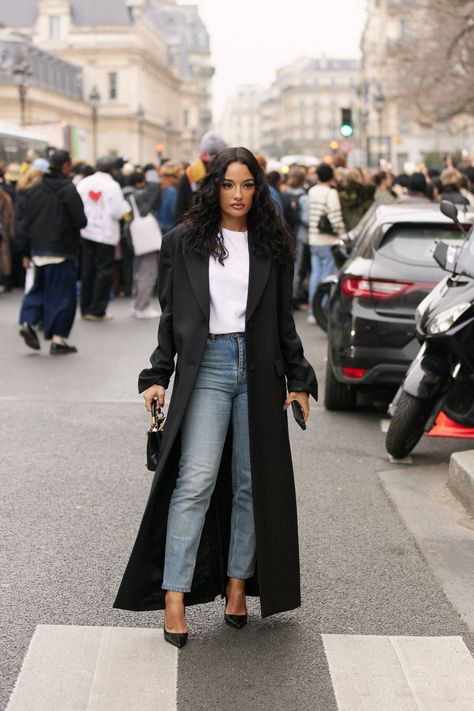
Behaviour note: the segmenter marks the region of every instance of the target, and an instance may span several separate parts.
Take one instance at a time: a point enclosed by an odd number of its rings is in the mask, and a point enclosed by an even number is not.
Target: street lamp
[[[382,141],[383,127],[383,112],[385,105],[385,99],[380,85],[378,85],[373,96],[373,104],[378,116],[378,134],[379,132],[378,141],[379,167],[382,159],[383,153]]]
[[[165,138],[165,155],[170,158],[169,136],[172,130],[173,126],[173,125],[170,119],[166,119],[164,126]]]
[[[20,107],[20,120],[21,126],[25,125],[27,89],[29,75],[31,77],[31,68],[28,60],[24,57],[20,57],[12,68],[13,75],[18,86]]]
[[[139,141],[138,156],[138,160],[141,165],[142,159],[142,153],[143,133],[143,129],[145,118],[145,113],[143,108],[140,103],[136,112],[136,116],[138,124]]]
[[[89,102],[91,107],[92,113],[93,142],[93,160],[95,165],[97,159],[97,134],[98,112],[98,108],[101,98],[101,97],[96,85],[94,85],[89,95]]]

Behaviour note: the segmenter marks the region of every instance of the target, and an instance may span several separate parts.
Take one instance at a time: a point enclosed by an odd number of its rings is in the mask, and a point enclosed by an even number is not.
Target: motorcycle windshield
[[[458,258],[456,264],[456,273],[473,278],[474,278],[474,233],[471,229],[470,233],[459,250]]]

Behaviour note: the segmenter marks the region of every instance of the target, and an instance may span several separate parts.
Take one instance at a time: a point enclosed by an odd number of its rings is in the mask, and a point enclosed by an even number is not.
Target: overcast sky
[[[359,43],[366,16],[366,0],[287,0],[282,3],[269,0],[194,0],[210,34],[213,60],[216,71],[213,82],[214,104],[214,117],[219,120],[226,97],[232,94],[238,85],[247,83],[270,84],[277,68],[303,55],[347,58],[360,56]],[[180,4],[190,4],[193,0],[179,0]]]

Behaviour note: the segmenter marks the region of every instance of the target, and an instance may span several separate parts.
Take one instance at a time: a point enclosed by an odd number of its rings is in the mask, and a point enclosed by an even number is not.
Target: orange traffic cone
[[[437,418],[434,426],[430,431],[426,433],[429,436],[440,437],[463,438],[474,438],[474,428],[465,427],[451,420],[444,412],[440,412]]]

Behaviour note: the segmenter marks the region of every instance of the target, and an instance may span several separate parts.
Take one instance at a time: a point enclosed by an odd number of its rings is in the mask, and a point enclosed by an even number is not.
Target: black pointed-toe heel
[[[165,641],[169,643],[175,647],[179,649],[185,646],[188,640],[188,632],[184,633],[174,633],[168,632],[164,627],[164,637]]]
[[[228,614],[224,612],[224,622],[235,629],[241,629],[247,624],[248,620],[248,615],[246,614],[242,615]],[[227,595],[225,598],[225,607],[227,607],[228,601]]]

